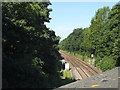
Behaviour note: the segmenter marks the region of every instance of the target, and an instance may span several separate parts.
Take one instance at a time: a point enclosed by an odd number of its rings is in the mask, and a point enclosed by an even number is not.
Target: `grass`
[[[71,74],[69,70],[64,70],[60,72],[64,75],[60,77],[62,78],[60,79],[64,79],[69,78],[67,79],[72,79],[72,78]]]
[[[71,75],[70,71],[68,70],[62,70],[59,72],[63,75],[60,75],[60,79],[61,78],[58,82],[59,82],[59,86],[65,85],[75,81],[75,80]]]

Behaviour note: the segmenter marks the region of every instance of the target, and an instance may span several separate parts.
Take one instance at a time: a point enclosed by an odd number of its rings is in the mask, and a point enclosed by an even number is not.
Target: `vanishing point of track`
[[[101,71],[96,69],[96,68],[89,64],[83,61],[78,58],[76,58],[76,57],[69,54],[61,50],[59,50],[60,53],[63,58],[64,56],[64,58],[70,65],[71,69],[74,68],[75,68],[77,72],[79,75],[79,79],[87,78],[88,77],[92,76],[96,74],[100,74],[101,72]]]

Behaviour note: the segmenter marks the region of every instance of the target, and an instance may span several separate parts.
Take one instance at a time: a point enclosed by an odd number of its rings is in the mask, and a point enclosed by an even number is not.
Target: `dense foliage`
[[[91,21],[91,25],[87,28],[81,29],[83,28],[78,28],[73,31],[67,38],[60,42],[60,48],[67,51],[72,52],[78,53],[82,55],[86,55],[90,57],[92,53],[93,54],[95,55],[95,66],[96,66],[102,70],[105,71],[113,68],[120,65],[120,5],[118,2],[110,11],[109,7],[106,7],[98,9],[95,15],[92,19]]]
[[[47,8],[51,3],[47,2],[34,2],[30,3],[16,2],[4,2],[6,3],[2,3],[2,48],[3,46],[2,53],[2,67],[3,71],[2,72],[2,76],[3,88],[37,88],[52,87],[52,88],[58,85],[58,83],[56,77],[58,77],[58,73],[57,73],[59,61],[58,60],[59,53],[58,52],[58,48],[57,46],[59,41],[59,37],[55,35],[55,31],[49,30],[44,23],[45,22],[49,22],[50,18],[49,17],[49,12],[52,10]]]

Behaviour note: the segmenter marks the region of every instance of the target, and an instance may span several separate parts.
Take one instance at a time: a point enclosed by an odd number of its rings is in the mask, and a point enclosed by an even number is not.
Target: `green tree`
[[[120,65],[120,60],[119,62],[120,58],[120,45],[117,44],[120,43],[120,4],[119,3],[114,6],[113,7],[109,13],[108,16],[108,20],[106,24],[106,29],[105,27],[106,30],[105,35],[107,39],[107,46],[111,55],[112,55],[117,62],[118,65],[116,66]]]
[[[103,23],[106,23],[108,15],[109,10],[110,11],[109,7],[103,7],[105,8],[98,9],[95,16],[91,21],[91,24],[89,28],[90,29],[90,33],[89,37],[90,35],[90,40],[92,44],[92,47],[91,47],[93,51],[93,53],[97,56],[98,55],[102,57],[104,57],[104,54],[99,52],[104,52],[103,49],[104,47],[105,49],[104,44],[104,37],[103,39],[104,34],[103,34],[105,31],[103,27],[106,25]]]
[[[3,64],[2,66],[3,70],[3,81],[3,88],[30,88],[34,88],[53,87],[57,86],[56,83],[51,83],[50,82],[51,75],[54,78],[55,75],[59,75],[57,73],[58,65],[57,67],[59,54],[58,51],[58,46],[59,38],[56,36],[54,31],[48,29],[44,23],[45,22],[49,22],[50,18],[49,17],[49,12],[52,10],[47,7],[52,4],[49,2],[29,2],[31,3],[25,2],[4,2],[6,3],[2,3],[2,42],[3,50],[2,48]],[[52,79],[56,82],[57,79]]]

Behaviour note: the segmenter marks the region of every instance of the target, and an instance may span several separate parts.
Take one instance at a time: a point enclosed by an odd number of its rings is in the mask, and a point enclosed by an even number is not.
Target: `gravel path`
[[[56,90],[62,88],[118,88],[118,84],[120,89],[120,75],[119,76],[118,73],[119,70],[119,75],[120,73],[120,66],[119,68],[117,67],[109,71],[104,72],[100,74],[95,75],[84,79],[78,80],[74,82],[60,87],[54,90]],[[118,81],[119,78],[119,83]]]

